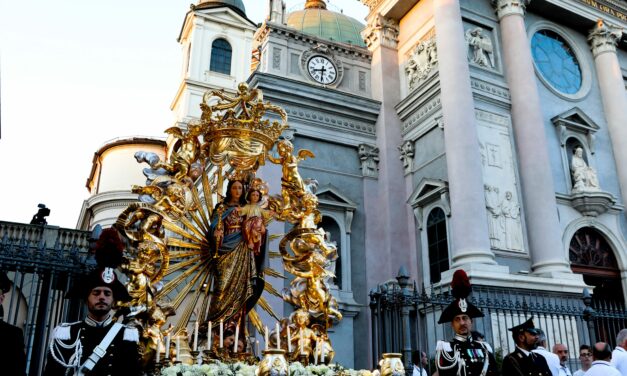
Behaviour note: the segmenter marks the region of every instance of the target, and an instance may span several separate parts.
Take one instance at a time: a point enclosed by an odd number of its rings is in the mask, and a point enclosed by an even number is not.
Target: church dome
[[[245,4],[244,6],[243,0],[201,0],[196,7],[196,9],[211,8],[222,6],[227,6],[236,11],[245,17],[246,15]]]
[[[308,0],[305,6],[305,9],[289,13],[287,17],[287,25],[303,33],[315,36],[327,40],[355,45],[361,47],[366,47],[360,33],[365,27],[365,25],[353,18],[340,13],[327,10],[325,2],[321,0]]]

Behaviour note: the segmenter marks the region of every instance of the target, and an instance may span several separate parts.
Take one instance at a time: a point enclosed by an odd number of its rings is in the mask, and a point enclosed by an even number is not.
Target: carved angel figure
[[[492,68],[494,67],[493,54],[493,47],[492,42],[489,37],[485,36],[481,27],[476,27],[476,28],[467,30],[465,33],[465,38],[468,45],[472,50],[472,61],[478,65]]]
[[[198,137],[202,132],[202,126],[198,124],[189,123],[187,133],[178,127],[174,127],[168,128],[165,132],[180,140],[180,144],[175,149],[170,158],[170,163],[158,162],[150,166],[155,169],[162,168],[174,175],[174,179],[181,180],[187,176],[191,166],[198,159],[201,146]]]
[[[282,175],[281,184],[282,188],[283,208],[288,209],[291,205],[296,203],[298,198],[302,197],[307,191],[307,187],[298,170],[298,163],[308,157],[313,158],[316,156],[310,151],[305,149],[299,150],[297,156],[292,155],[294,148],[292,143],[287,140],[282,140],[277,143],[278,159],[268,154],[267,158],[273,163],[282,165]]]

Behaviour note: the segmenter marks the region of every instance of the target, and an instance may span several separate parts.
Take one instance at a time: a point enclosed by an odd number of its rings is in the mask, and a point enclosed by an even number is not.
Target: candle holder
[[[286,350],[281,349],[272,349],[263,351],[264,356],[262,360],[259,365],[258,372],[258,376],[288,376],[289,370],[287,361],[285,357]]]
[[[309,365],[309,358],[308,354],[302,353],[300,353],[297,358],[300,363],[305,367]]]
[[[190,351],[190,352],[193,362],[192,364],[202,364],[202,359],[200,359],[200,363],[197,361],[199,361],[199,357],[200,351],[192,351],[194,350]]]

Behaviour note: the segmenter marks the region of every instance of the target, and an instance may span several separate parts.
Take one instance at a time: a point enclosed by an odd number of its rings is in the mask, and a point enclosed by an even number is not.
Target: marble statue
[[[580,146],[576,146],[571,159],[571,165],[570,167],[573,180],[573,187],[572,192],[575,193],[595,191],[599,191],[600,189],[596,171],[587,164],[583,157],[583,148]]]

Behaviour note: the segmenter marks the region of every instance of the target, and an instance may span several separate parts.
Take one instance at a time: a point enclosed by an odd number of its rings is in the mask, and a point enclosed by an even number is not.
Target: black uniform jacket
[[[92,376],[103,376],[107,375],[118,376],[136,376],[141,374],[136,334],[135,329],[123,327],[118,333],[107,349],[105,354],[98,362],[94,368],[88,375]],[[97,327],[82,321],[76,323],[59,325],[55,330],[52,345],[55,357],[61,360],[67,364],[76,350],[75,344],[79,335],[82,351],[80,364],[83,365],[86,359],[92,354],[95,347],[99,345],[112,326],[113,321],[101,327]],[[68,369],[55,359],[49,349],[44,376],[65,376]],[[70,339],[58,339],[66,336],[60,334],[64,329],[66,333],[69,326]],[[133,340],[124,340],[126,332],[128,338],[133,336]],[[61,343],[69,348],[64,348]],[[68,375],[73,375],[71,370]],[[57,331],[59,327],[63,328]]]
[[[500,375],[493,355],[490,351],[490,347],[485,344],[474,340],[470,337],[468,339],[457,336],[450,342],[444,342],[444,349],[450,357],[454,356],[456,349],[465,363],[465,374],[463,371],[459,374],[469,376],[480,376],[483,369],[486,356],[488,359],[488,368],[485,376],[495,376]],[[436,365],[439,376],[453,376],[458,374],[458,366],[447,368],[451,365],[442,356]],[[445,345],[450,343],[450,347]]]
[[[8,324],[1,320],[0,321],[0,374],[20,376],[26,375],[26,358],[24,348],[24,340],[23,333],[21,329],[12,325]]]
[[[517,347],[515,351],[507,355],[503,360],[502,371],[503,375],[512,376],[551,376],[552,374],[547,363],[545,358],[541,355],[533,353],[527,355]]]

